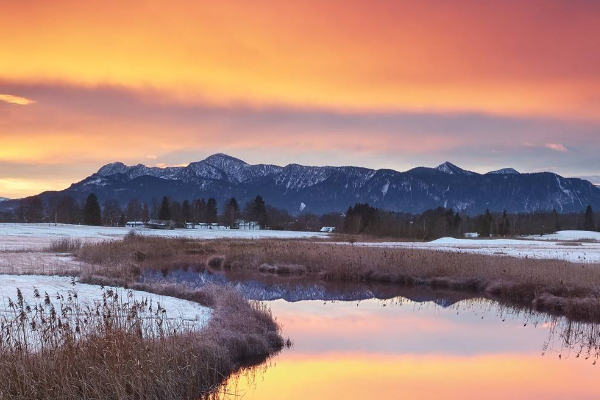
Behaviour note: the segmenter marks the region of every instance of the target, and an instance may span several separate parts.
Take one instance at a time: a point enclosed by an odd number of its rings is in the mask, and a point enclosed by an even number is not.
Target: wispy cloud
[[[563,153],[565,152],[569,152],[569,150],[566,146],[561,143],[540,143],[526,142],[522,144],[526,147],[538,148],[543,149],[548,149],[554,151]]]
[[[0,101],[1,101],[12,104],[19,105],[28,105],[36,102],[34,101],[23,97],[6,94],[0,94]]]
[[[570,151],[562,144],[558,143],[547,143],[543,146],[546,147],[548,149],[560,152],[566,152]]]

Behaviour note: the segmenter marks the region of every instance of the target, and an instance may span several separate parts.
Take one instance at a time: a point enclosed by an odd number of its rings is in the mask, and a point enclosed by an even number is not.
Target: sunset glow
[[[511,166],[524,171],[551,170],[569,176],[593,176],[600,166],[596,153],[600,150],[600,47],[600,3],[584,0],[541,0],[490,2],[459,0],[454,2],[393,0],[348,3],[340,0],[289,2],[266,0],[255,1],[119,1],[28,0],[3,4],[0,14],[0,177],[5,183],[25,178],[14,175],[15,165],[54,169],[54,178],[27,192],[21,184],[3,184],[0,196],[14,197],[64,187],[64,183],[80,179],[109,162],[178,165],[196,161],[214,152],[226,152],[254,163],[355,164],[376,168],[404,169],[424,164],[435,165],[449,159],[469,169],[480,171]]]

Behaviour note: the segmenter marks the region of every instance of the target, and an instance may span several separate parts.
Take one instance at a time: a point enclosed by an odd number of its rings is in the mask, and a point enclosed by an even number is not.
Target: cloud
[[[287,1],[273,0],[207,2],[194,0],[156,1],[131,0],[125,8],[122,0],[53,1],[3,1],[0,19],[1,76],[18,81],[58,81],[89,86],[108,84],[140,88],[151,86],[166,91],[169,97],[204,99],[223,104],[242,102],[258,105],[283,104],[290,106],[329,107],[341,110],[478,112],[499,115],[541,115],[568,118],[600,118],[599,34],[600,2],[591,0],[512,0],[496,1],[382,0],[362,1],[324,0]],[[114,37],[127,38],[116,43]]]
[[[551,150],[557,151],[560,152],[568,152],[568,150],[563,144],[557,143],[547,143],[543,146]]]
[[[35,101],[22,97],[6,94],[0,94],[0,101],[1,101],[12,104],[19,105],[28,105],[34,103]]]
[[[355,165],[403,170],[419,165],[433,166],[449,159],[465,168],[481,172],[510,166],[524,172],[548,165],[557,166],[557,173],[574,176],[591,175],[600,168],[600,162],[596,156],[600,148],[597,138],[600,122],[563,120],[540,117],[513,117],[476,113],[421,112],[407,111],[341,111],[336,109],[300,107],[278,105],[262,106],[240,103],[226,105],[204,101],[174,100],[156,90],[139,90],[110,86],[84,87],[59,83],[13,83],[0,80],[0,90],[38,100],[35,107],[0,107],[0,161],[12,165],[36,165],[40,168],[2,170],[6,179],[22,171],[21,178],[34,178],[40,170],[53,169],[62,182],[74,182],[109,162],[121,161],[127,164],[157,162],[166,165],[184,165],[217,152],[229,153],[251,163]],[[39,186],[39,191],[57,187]]]
[[[544,144],[538,143],[526,142],[522,144],[526,147],[548,149],[554,151],[564,153],[569,152],[569,150],[566,146],[561,143],[542,143]]]

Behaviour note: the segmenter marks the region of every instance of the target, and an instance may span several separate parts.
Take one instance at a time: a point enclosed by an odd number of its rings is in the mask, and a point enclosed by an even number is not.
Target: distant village
[[[216,230],[226,230],[230,229],[249,230],[254,230],[269,229],[269,227],[261,227],[260,223],[256,221],[246,221],[238,219],[231,226],[220,223],[204,223],[184,222],[183,227],[185,229]],[[176,222],[171,220],[152,219],[146,222],[140,221],[127,221],[125,226],[132,228],[140,228],[161,229],[172,230],[176,228]]]

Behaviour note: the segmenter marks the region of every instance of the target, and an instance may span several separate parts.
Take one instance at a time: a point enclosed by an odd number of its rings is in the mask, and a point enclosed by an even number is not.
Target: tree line
[[[562,230],[577,230],[600,231],[600,216],[588,205],[584,213],[572,213],[562,214],[555,210],[548,212],[522,213],[495,213],[488,210],[479,215],[472,216],[441,207],[429,210],[419,214],[397,213],[378,209],[366,203],[360,203],[348,208],[343,220],[343,225],[339,226],[343,232],[350,234],[357,234],[362,233],[382,237],[391,237],[418,240],[429,240],[445,237],[463,237],[468,233],[476,233],[481,237],[501,237],[527,235],[539,235],[551,233]]]
[[[152,219],[173,220],[180,228],[186,223],[219,223],[232,228],[238,219],[258,222],[260,226],[278,230],[317,231],[323,226],[334,227],[337,232],[352,234],[367,234],[375,236],[419,240],[430,240],[446,236],[464,237],[466,233],[475,232],[484,237],[491,236],[503,237],[517,235],[534,235],[550,233],[560,230],[600,230],[600,216],[589,205],[583,213],[560,213],[556,210],[531,213],[486,212],[474,216],[441,207],[416,214],[380,210],[366,203],[359,203],[349,207],[345,213],[336,212],[320,215],[305,213],[295,216],[282,209],[271,206],[259,195],[242,207],[235,198],[230,198],[220,206],[215,198],[187,200],[180,202],[165,196],[160,200],[153,200],[148,203],[132,197],[123,207],[116,199],[107,199],[101,205],[94,194],[90,194],[82,203],[69,196],[58,196],[50,198],[45,204],[38,196],[24,199],[16,211],[0,213],[0,222],[49,222],[112,226],[124,226],[127,221],[137,221],[146,222]]]
[[[182,227],[187,222],[196,224],[201,223],[219,223],[232,227],[239,218],[257,222],[262,228],[269,225],[269,216],[273,216],[273,221],[279,221],[273,208],[268,206],[259,194],[242,208],[235,198],[228,199],[220,211],[216,198],[176,201],[167,196],[163,197],[161,201],[155,200],[149,203],[143,202],[136,198],[130,199],[124,207],[115,199],[107,199],[101,205],[96,195],[92,193],[81,203],[70,196],[53,197],[45,205],[39,196],[33,197],[22,200],[16,212],[5,212],[0,214],[0,222],[26,222],[37,223],[44,222],[53,223],[80,224],[98,226],[123,226],[129,221],[147,222],[152,219],[173,220],[177,225]]]

